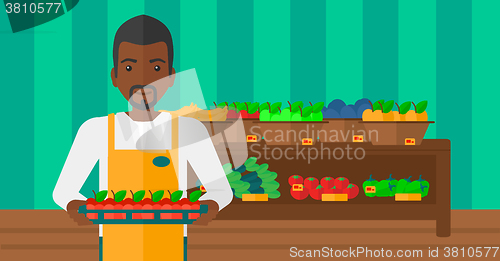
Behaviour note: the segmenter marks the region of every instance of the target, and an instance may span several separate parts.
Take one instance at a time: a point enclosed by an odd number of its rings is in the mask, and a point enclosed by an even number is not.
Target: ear
[[[176,74],[175,68],[172,68],[172,74],[168,76],[168,87],[172,87],[174,83]]]
[[[115,70],[116,69],[112,68],[111,73],[111,77],[113,86],[118,87],[117,84],[115,74]]]

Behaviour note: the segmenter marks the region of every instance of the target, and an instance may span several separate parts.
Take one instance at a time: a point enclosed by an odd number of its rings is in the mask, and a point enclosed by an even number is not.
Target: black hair
[[[113,47],[113,59],[115,71],[115,77],[117,77],[118,67],[118,57],[119,47],[122,42],[128,42],[133,44],[144,45],[155,44],[153,43],[163,42],[167,45],[168,53],[168,58],[169,74],[172,74],[173,56],[174,56],[173,49],[173,44],[171,34],[168,28],[160,21],[150,16],[144,15],[140,15],[128,20],[120,26],[115,35]]]

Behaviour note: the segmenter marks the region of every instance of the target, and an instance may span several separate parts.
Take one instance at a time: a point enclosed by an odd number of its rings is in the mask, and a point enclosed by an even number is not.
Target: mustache
[[[129,97],[130,97],[136,92],[134,91],[141,90],[150,89],[156,92],[156,87],[154,85],[150,85],[151,84],[147,85],[134,85],[130,88],[129,93]]]

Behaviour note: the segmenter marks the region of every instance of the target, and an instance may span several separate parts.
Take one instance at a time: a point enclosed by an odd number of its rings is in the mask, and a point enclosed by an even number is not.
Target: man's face
[[[175,76],[175,70],[171,70],[173,75],[169,77],[168,51],[167,46],[164,42],[160,42],[148,45],[138,45],[127,42],[122,42],[119,47],[118,60],[118,66],[111,71],[111,76],[114,86],[118,88],[123,96],[130,102],[133,107],[143,110],[151,108],[158,102],[165,93],[173,84]],[[115,70],[117,70],[117,75],[115,78]]]

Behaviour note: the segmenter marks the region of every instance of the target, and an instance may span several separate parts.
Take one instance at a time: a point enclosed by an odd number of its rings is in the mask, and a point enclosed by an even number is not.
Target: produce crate
[[[353,142],[353,135],[363,135],[365,130],[363,125],[364,123],[359,118],[349,119],[336,118],[328,119],[330,118],[325,118],[326,123],[324,123],[321,129],[318,133],[319,141],[324,143],[345,142]],[[363,142],[367,142],[366,137]],[[336,137],[333,136],[336,131]]]
[[[366,132],[365,140],[369,139],[373,145],[420,145],[430,124],[435,122],[433,121],[396,121],[392,122],[386,121],[360,121],[362,122]],[[369,133],[376,131],[376,133],[372,134]]]
[[[97,210],[88,210],[85,204],[84,206],[80,206],[78,212],[83,214],[96,213],[97,215],[97,219],[89,219],[95,224],[191,224],[197,219],[190,219],[189,214],[195,213],[202,214],[208,212],[208,205],[200,205],[200,209],[196,210],[184,210],[180,209],[160,210]],[[125,219],[105,219],[103,215],[108,213],[119,213],[127,215]],[[133,214],[142,214],[153,213],[155,218],[151,219],[132,219]],[[182,214],[182,219],[161,219],[161,214]]]
[[[307,138],[312,138],[313,142],[317,140],[317,134],[322,128],[325,123],[328,123],[328,121],[255,121],[258,125],[262,134],[264,135],[264,139],[267,145],[291,145],[302,144],[302,139]],[[278,136],[283,136],[283,140],[282,138]]]

